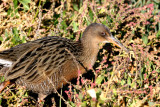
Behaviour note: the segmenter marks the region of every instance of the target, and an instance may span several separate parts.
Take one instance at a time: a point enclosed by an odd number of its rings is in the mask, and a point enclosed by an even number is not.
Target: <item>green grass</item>
[[[94,22],[101,23],[109,27],[113,35],[117,37],[125,46],[131,50],[130,55],[127,55],[117,48],[113,48],[112,52],[106,50],[105,48],[111,45],[99,46],[101,47],[96,64],[91,70],[93,75],[89,80],[86,76],[81,76],[76,80],[80,81],[71,85],[63,91],[67,93],[68,97],[67,102],[72,106],[80,106],[84,107],[89,106],[96,107],[107,106],[148,106],[160,106],[160,93],[159,95],[160,87],[160,56],[159,46],[160,36],[160,4],[158,0],[131,0],[131,2],[124,0],[119,1],[115,0],[108,0],[108,2],[97,0],[90,2],[79,0],[72,0],[71,2],[57,1],[53,2],[48,0],[46,1],[39,1],[35,2],[26,0],[14,0],[6,3],[4,0],[0,5],[3,8],[0,8],[0,42],[1,50],[9,48],[25,42],[30,41],[49,35],[62,36],[76,41],[81,37],[84,30],[89,24]],[[28,96],[28,92],[18,86],[10,86],[0,94],[0,104],[3,106],[10,106],[15,105],[20,106],[24,105],[33,106],[37,103],[31,96]],[[96,98],[93,98],[87,91],[92,89],[92,94],[96,94]]]

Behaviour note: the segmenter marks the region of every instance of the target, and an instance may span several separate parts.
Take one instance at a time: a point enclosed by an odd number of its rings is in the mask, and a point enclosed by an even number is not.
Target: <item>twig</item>
[[[39,16],[38,27],[36,31],[36,37],[35,35],[36,39],[39,35],[39,31],[42,19],[42,15],[41,4],[39,7]]]
[[[47,76],[47,78],[52,85],[54,89],[55,93],[57,93],[60,98],[70,107],[72,106],[60,95],[62,94],[59,94],[59,93],[55,87],[55,86],[52,80],[43,72],[43,74],[46,78]]]

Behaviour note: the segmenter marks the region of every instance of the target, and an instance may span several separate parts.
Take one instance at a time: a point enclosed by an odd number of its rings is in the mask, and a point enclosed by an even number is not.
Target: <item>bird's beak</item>
[[[110,37],[107,37],[108,42],[112,43],[121,48],[126,52],[129,53],[129,51],[126,47],[121,44],[123,43],[120,43],[120,41],[116,39],[116,38],[111,35]]]

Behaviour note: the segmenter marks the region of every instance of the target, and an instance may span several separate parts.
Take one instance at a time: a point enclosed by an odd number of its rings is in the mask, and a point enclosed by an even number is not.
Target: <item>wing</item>
[[[38,44],[36,43],[37,44],[30,42],[22,44],[16,46],[4,51],[0,52],[0,59],[3,59],[9,61],[14,62],[22,55],[28,50],[31,48],[34,48],[32,47]]]
[[[35,43],[40,44],[42,44],[41,45],[34,47],[25,52],[13,65],[7,72],[5,75],[5,79],[8,80],[16,79],[18,78],[22,78],[25,82],[34,83],[38,83],[42,81],[46,78],[45,76],[49,77],[59,70],[59,69],[67,60],[72,58],[72,56],[64,49],[68,48],[67,43],[67,41],[62,39],[58,40],[54,38],[52,38],[52,40],[35,41]]]

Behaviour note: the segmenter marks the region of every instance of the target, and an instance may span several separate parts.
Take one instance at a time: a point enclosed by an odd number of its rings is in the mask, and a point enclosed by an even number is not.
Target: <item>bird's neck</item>
[[[98,44],[93,42],[94,41],[83,40],[82,38],[81,43],[81,44],[83,47],[81,59],[83,64],[85,65],[83,66],[90,68],[88,67],[93,66],[97,58],[98,50],[99,52]]]

